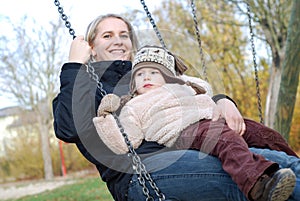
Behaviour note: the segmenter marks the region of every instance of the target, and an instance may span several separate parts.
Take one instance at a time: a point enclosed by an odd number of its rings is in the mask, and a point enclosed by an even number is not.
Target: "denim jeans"
[[[150,157],[144,160],[144,164],[158,187],[161,191],[166,196],[166,200],[181,201],[246,201],[247,199],[232,180],[230,176],[223,170],[220,161],[216,158],[198,151],[188,150],[181,150],[177,151],[172,151],[159,154]],[[282,152],[273,151],[266,149],[259,149],[251,148],[251,151],[265,155],[267,159],[274,160],[284,167],[289,167],[299,172],[300,167],[299,162],[300,160],[295,157],[289,157]],[[143,193],[143,189],[139,183],[136,175],[134,175],[130,183],[128,191],[128,201],[138,201],[145,200],[146,198]],[[300,186],[298,174],[297,175],[297,187],[290,201],[299,200],[299,190]],[[157,200],[158,200],[154,192],[151,187],[147,185],[151,195]]]

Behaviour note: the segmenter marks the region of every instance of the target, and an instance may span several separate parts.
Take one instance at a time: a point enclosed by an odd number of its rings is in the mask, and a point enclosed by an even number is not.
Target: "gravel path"
[[[74,179],[70,179],[59,178],[49,181],[41,180],[41,181],[21,182],[6,184],[0,184],[0,200],[13,199],[21,198],[22,197],[28,195],[32,195],[40,193],[48,190],[52,190],[61,186],[74,183],[75,181]]]
[[[52,190],[61,186],[75,183],[79,178],[85,178],[90,176],[93,177],[95,176],[98,177],[98,172],[94,169],[90,169],[88,170],[84,170],[72,173],[69,173],[67,176],[63,177],[56,177],[52,180],[49,181],[43,180],[21,181],[17,182],[4,183],[0,184],[0,201],[6,200],[9,199],[17,199],[28,195],[32,195],[36,194],[41,193],[48,190]]]

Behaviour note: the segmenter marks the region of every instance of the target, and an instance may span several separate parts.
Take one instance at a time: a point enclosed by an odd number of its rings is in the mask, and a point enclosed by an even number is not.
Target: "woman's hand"
[[[72,41],[69,54],[69,62],[74,62],[79,63],[86,64],[91,54],[91,48],[88,43],[88,42],[84,40],[84,36],[78,36]]]
[[[246,124],[245,126],[244,120],[242,116],[237,108],[233,102],[225,98],[224,98],[217,101],[217,105],[213,113],[212,121],[216,121],[220,118],[224,118],[225,119],[227,124],[229,127],[230,128],[236,132],[241,135],[243,135],[246,129]]]

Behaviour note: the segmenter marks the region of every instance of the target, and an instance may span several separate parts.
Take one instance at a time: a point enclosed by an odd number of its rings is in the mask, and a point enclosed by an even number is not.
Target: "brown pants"
[[[251,120],[245,119],[246,131],[243,137],[236,133],[228,127],[224,120],[219,120],[215,122],[208,120],[202,120],[190,126],[183,131],[174,146],[178,149],[196,149],[209,154],[216,156],[221,160],[223,169],[230,174],[232,178],[237,184],[243,193],[248,196],[249,192],[261,175],[268,171],[272,172],[278,170],[278,164],[268,161],[263,157],[249,151],[249,147],[266,148],[274,150],[283,151],[290,155],[297,156],[295,152],[291,149],[283,137],[277,132],[261,124]]]

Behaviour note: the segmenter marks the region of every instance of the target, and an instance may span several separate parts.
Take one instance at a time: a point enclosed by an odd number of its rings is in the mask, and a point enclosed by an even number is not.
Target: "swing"
[[[148,182],[153,190],[160,201],[166,200],[165,196],[160,190],[157,186],[155,182],[147,171],[145,166],[138,155],[133,148],[131,143],[128,138],[128,136],[125,132],[120,122],[116,113],[111,113],[116,121],[119,128],[123,136],[129,151],[129,155],[132,159],[132,164],[135,170],[138,175],[138,180],[143,189],[143,192],[146,197],[146,201],[154,200],[153,196],[151,196],[148,188],[146,185],[146,181]],[[250,6],[246,2],[248,19],[249,19],[250,39],[252,51],[253,61],[255,73],[256,89],[257,90],[258,106],[260,122],[263,123],[261,102],[259,85],[258,72],[256,60],[256,54],[254,42],[254,36],[251,22],[252,20],[250,10]],[[196,8],[193,0],[191,0],[191,4],[194,26],[199,48],[199,52],[205,79],[207,82],[206,68],[202,46],[202,43],[200,35],[196,13]],[[146,4],[144,0],[140,0],[141,3],[152,26],[163,48],[167,49],[164,41]],[[108,94],[103,88],[103,86],[98,76],[95,72],[94,68],[91,64],[91,60],[89,60],[87,66],[87,70],[93,80],[97,82],[97,87],[100,91],[101,95],[104,96]],[[65,23],[65,27],[69,29],[69,33],[73,38],[76,38],[75,32],[73,28],[71,28],[71,24],[68,20],[68,17],[64,13],[64,11],[60,4],[59,0],[54,0],[54,4],[58,7],[58,11],[62,19]]]

